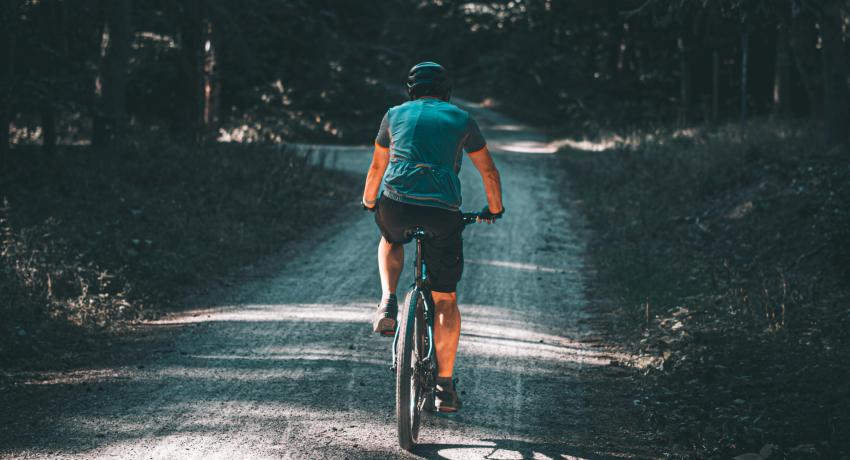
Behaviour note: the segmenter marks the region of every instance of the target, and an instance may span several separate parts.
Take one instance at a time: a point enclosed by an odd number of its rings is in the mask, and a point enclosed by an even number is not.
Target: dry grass
[[[572,174],[576,193],[596,233],[591,260],[600,273],[593,297],[600,299],[598,310],[609,321],[611,339],[639,354],[655,357],[656,368],[650,368],[640,380],[645,399],[637,402],[666,443],[699,457],[724,457],[756,451],[768,443],[778,445],[778,453],[790,457],[805,455],[838,456],[850,454],[845,434],[850,428],[848,391],[850,351],[850,282],[850,174],[847,157],[824,151],[814,134],[821,131],[811,126],[761,121],[742,131],[736,125],[719,128],[632,134],[620,149],[601,153],[566,152],[565,161]]]
[[[13,150],[10,167],[0,177],[0,224],[2,269],[0,273],[0,335],[0,368],[13,365],[30,366],[42,358],[117,329],[137,319],[154,316],[181,301],[188,290],[208,283],[211,277],[270,253],[317,223],[319,216],[353,197],[355,181],[347,176],[307,166],[305,161],[283,149],[233,145],[188,149],[165,144],[100,153],[86,149],[64,149],[49,157],[38,150]]]

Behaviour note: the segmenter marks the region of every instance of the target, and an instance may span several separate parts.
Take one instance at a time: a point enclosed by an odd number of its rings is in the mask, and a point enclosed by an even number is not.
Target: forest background
[[[612,343],[645,356],[646,417],[668,441],[716,455],[768,445],[769,439],[786,439],[786,455],[847,455],[848,412],[848,349],[850,258],[850,171],[848,167],[850,2],[842,0],[575,0],[505,1],[387,0],[378,2],[282,0],[223,2],[208,0],[3,0],[0,4],[0,120],[0,261],[0,362],[7,380],[14,369],[77,365],[140,320],[160,315],[225,271],[248,264],[318,224],[316,209],[332,212],[352,205],[359,179],[312,165],[289,146],[295,142],[370,144],[386,107],[402,102],[406,69],[420,60],[437,60],[451,72],[456,96],[494,108],[545,130],[574,180],[563,193],[582,209],[594,234],[588,261],[599,270],[592,294]],[[322,194],[304,192],[313,185],[331,183]],[[727,411],[723,403],[731,393],[742,394]]]

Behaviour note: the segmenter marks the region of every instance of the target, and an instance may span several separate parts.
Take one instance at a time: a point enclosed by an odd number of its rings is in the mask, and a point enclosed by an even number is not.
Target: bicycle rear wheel
[[[414,289],[409,292],[406,297],[398,331],[396,379],[396,412],[400,448],[410,451],[417,442],[420,422],[420,407],[419,403],[422,390],[417,368],[420,356],[424,353],[421,343],[422,329],[422,322],[417,320],[417,315],[421,316],[424,309],[422,295],[418,290]]]

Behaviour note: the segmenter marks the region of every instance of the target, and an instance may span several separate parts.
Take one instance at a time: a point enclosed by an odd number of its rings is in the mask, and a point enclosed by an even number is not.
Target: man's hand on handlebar
[[[505,211],[503,206],[501,211],[497,213],[492,213],[489,208],[489,206],[485,206],[480,213],[478,218],[480,222],[485,222],[491,224],[502,217]]]

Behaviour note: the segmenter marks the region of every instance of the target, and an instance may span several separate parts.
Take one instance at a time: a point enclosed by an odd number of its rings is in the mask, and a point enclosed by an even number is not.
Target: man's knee
[[[456,292],[444,292],[432,291],[432,296],[434,301],[439,309],[456,308],[457,306],[457,299]]]
[[[435,301],[444,300],[442,299],[449,300],[456,300],[456,292],[449,292],[431,291],[432,295],[433,296]]]
[[[382,246],[386,246],[393,249],[396,249],[400,247],[403,248],[403,243],[396,243],[388,241],[385,237],[382,236],[381,239],[380,243]]]

